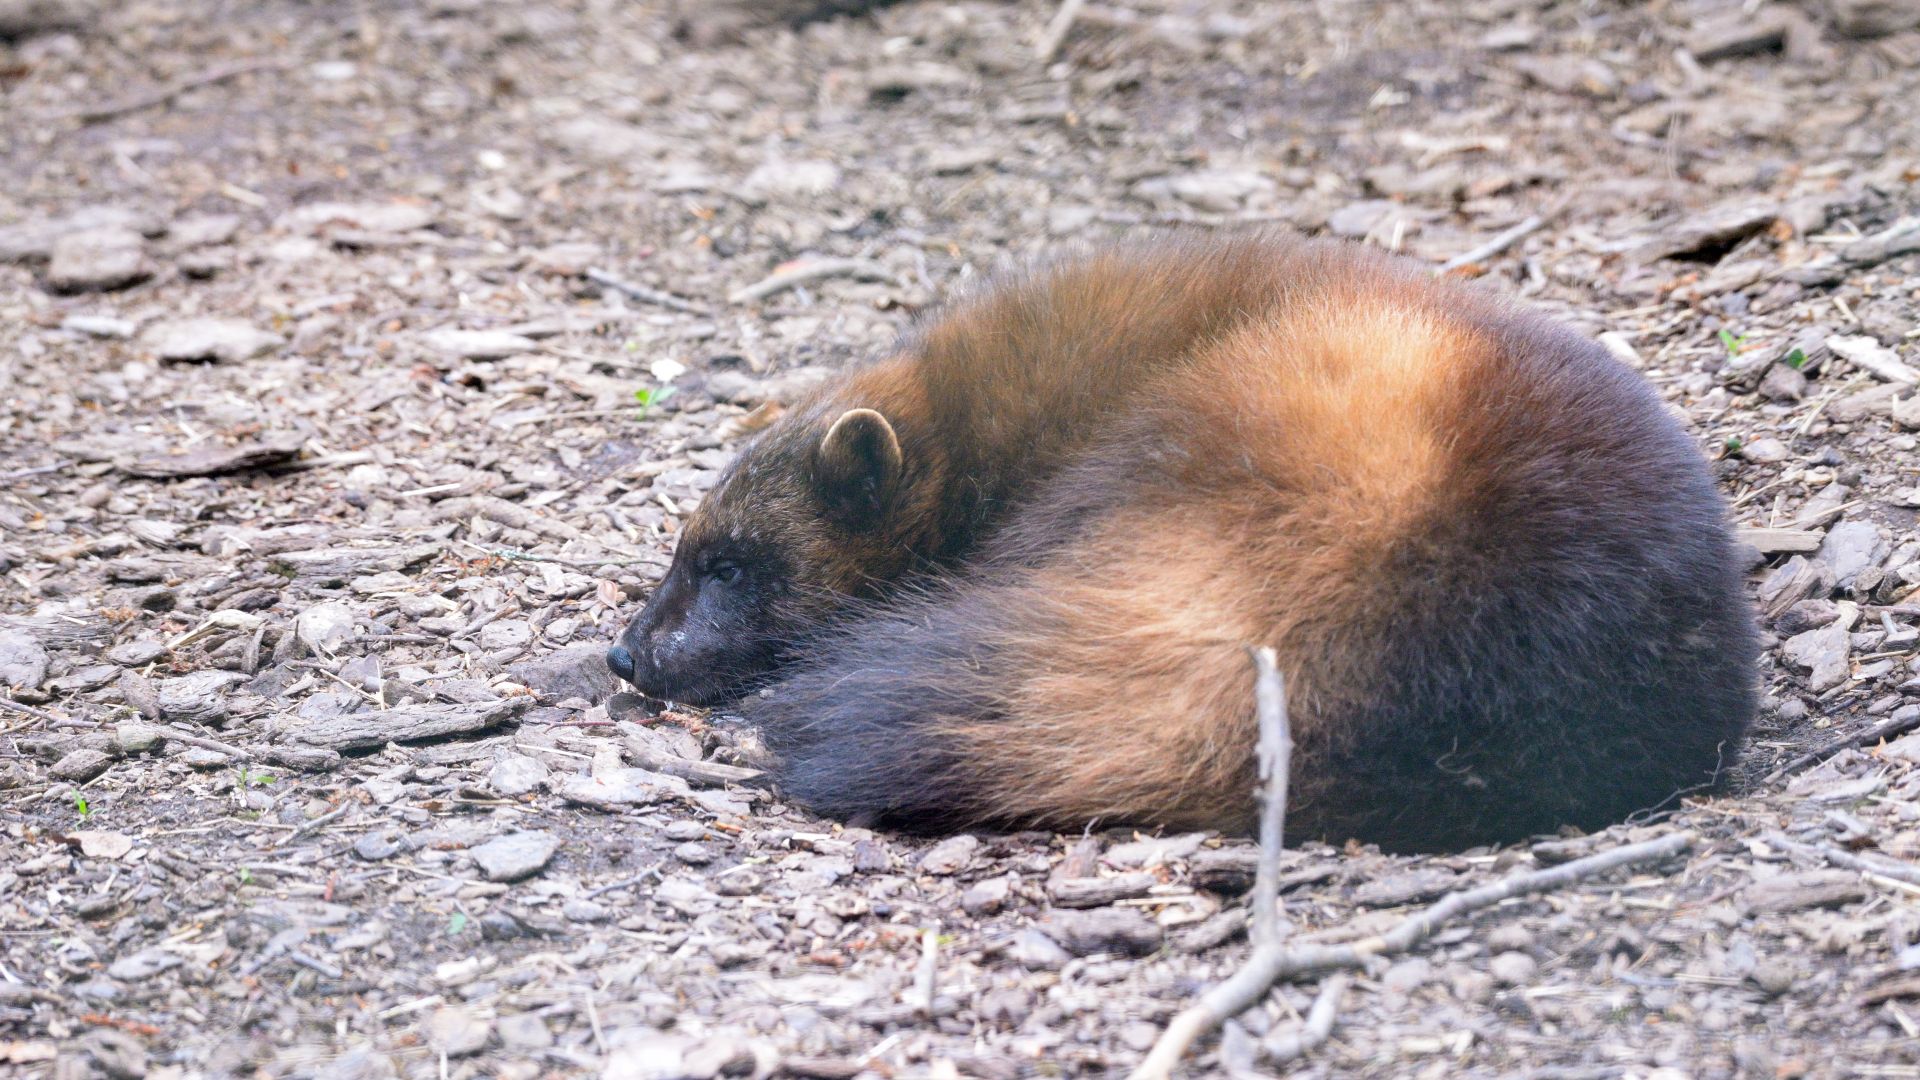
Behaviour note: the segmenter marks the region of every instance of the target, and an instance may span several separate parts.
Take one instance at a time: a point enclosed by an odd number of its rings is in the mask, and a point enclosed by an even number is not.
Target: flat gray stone
[[[969,834],[961,834],[946,839],[924,853],[919,860],[919,868],[926,873],[942,876],[947,876],[960,872],[972,864],[973,858],[981,846],[981,840]]]
[[[157,641],[145,640],[124,643],[108,650],[105,656],[108,661],[127,667],[139,667],[158,660],[167,654],[166,646]]]
[[[464,704],[426,703],[403,705],[390,709],[332,717],[301,725],[288,724],[281,730],[288,741],[337,750],[353,750],[382,746],[390,742],[403,742],[469,734],[495,727],[523,711],[532,701],[522,698],[494,699]]]
[[[157,218],[144,212],[117,206],[91,206],[78,209],[64,217],[34,220],[0,228],[0,261],[8,262],[49,259],[56,241],[67,235],[86,230],[120,228],[147,235],[161,231],[164,226]]]
[[[1073,955],[1052,938],[1038,930],[1027,928],[1016,933],[1005,949],[1005,954],[1026,969],[1055,971],[1062,968],[1073,959]]]
[[[481,629],[477,639],[482,648],[491,651],[525,648],[532,640],[533,635],[531,625],[527,620],[513,619],[502,619],[489,624]]]
[[[306,609],[295,618],[294,628],[297,639],[313,652],[329,656],[351,639],[354,630],[355,616],[353,609],[344,603],[325,602]]]
[[[50,656],[37,640],[24,631],[0,630],[0,686],[36,688],[46,679]]]
[[[1144,955],[1159,949],[1162,939],[1162,930],[1151,918],[1134,908],[1106,907],[1081,910],[1055,910],[1050,912],[1040,928],[1071,953],[1082,956],[1098,953],[1114,953],[1130,955]]]
[[[241,673],[222,670],[206,670],[175,678],[160,680],[155,683],[158,707],[162,717],[168,720],[213,725],[222,724],[230,713],[228,698],[230,689],[247,679]]]
[[[537,692],[548,701],[561,701],[570,698],[581,698],[596,704],[603,703],[620,688],[620,682],[606,666],[604,646],[596,644],[574,646],[511,664],[507,668],[508,675]]]
[[[136,324],[130,320],[106,316],[76,314],[65,317],[61,324],[62,329],[94,337],[114,339],[130,338],[137,329]]]
[[[240,362],[265,353],[285,343],[283,338],[239,319],[206,317],[163,322],[149,329],[142,337],[162,361],[213,361]]]
[[[450,1057],[464,1056],[476,1053],[485,1048],[492,1033],[491,1025],[464,1006],[454,1005],[435,1010],[422,1025],[428,1044],[436,1050]]]
[[[1809,673],[1808,688],[1817,694],[1845,681],[1849,674],[1848,661],[1851,642],[1847,624],[1843,621],[1795,635],[1781,645],[1781,657],[1795,669]]]
[[[70,233],[57,239],[52,246],[47,278],[49,286],[62,293],[120,289],[152,276],[153,268],[145,253],[145,241],[139,233],[123,227],[107,227]]]
[[[473,848],[469,853],[488,881],[505,882],[518,881],[536,874],[547,865],[559,848],[559,839],[551,833],[535,830],[510,833]]]
[[[433,350],[463,359],[486,360],[502,359],[510,356],[537,351],[540,346],[532,339],[521,335],[497,331],[475,331],[449,329],[434,331],[423,335],[421,341]]]
[[[1841,521],[1829,530],[1815,557],[1826,563],[1834,573],[1836,584],[1843,588],[1851,587],[1863,571],[1879,567],[1890,552],[1890,547],[1879,526],[1869,521]]]
[[[112,758],[104,751],[82,748],[70,752],[58,760],[50,769],[51,774],[58,779],[76,783],[84,783],[101,775],[111,766]]]
[[[535,758],[523,754],[506,753],[498,757],[489,773],[489,785],[495,793],[509,797],[515,797],[529,793],[548,783],[551,771],[547,765]]]
[[[516,1013],[497,1017],[496,1029],[503,1047],[520,1050],[541,1050],[553,1045],[554,1037],[543,1019],[532,1013]]]
[[[433,209],[424,205],[405,203],[344,203],[330,202],[310,204],[296,208],[281,217],[278,222],[281,228],[294,232],[312,232],[327,226],[354,228],[375,233],[403,233],[426,227],[436,219]]]
[[[152,947],[115,960],[108,968],[109,977],[126,981],[137,981],[147,979],[178,966],[183,962],[181,957]]]

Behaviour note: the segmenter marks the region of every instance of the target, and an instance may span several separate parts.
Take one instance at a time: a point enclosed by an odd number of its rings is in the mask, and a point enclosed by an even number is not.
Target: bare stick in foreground
[[[1434,274],[1444,274],[1463,267],[1475,264],[1496,256],[1545,225],[1547,220],[1543,216],[1536,215],[1529,217],[1478,246],[1448,260],[1435,269]]]
[[[238,61],[177,80],[154,91],[61,114],[58,119],[75,119],[89,124],[167,104],[180,95],[191,90],[217,84],[244,75],[262,71],[284,69],[288,63],[280,59]]]
[[[585,275],[589,280],[632,298],[647,303],[687,313],[703,315],[711,314],[709,309],[697,303],[664,291],[637,284],[599,268],[589,268]]]
[[[1304,1056],[1326,1041],[1330,1037],[1349,979],[1346,973],[1340,972],[1328,977],[1311,1007],[1300,1030],[1267,1045],[1268,1064],[1284,1064]]]
[[[1907,884],[1920,885],[1920,868],[1888,857],[1870,857],[1850,853],[1828,844],[1802,844],[1775,832],[1764,838],[1766,842],[1808,858],[1821,858],[1839,867]]]
[[[1292,742],[1287,714],[1284,681],[1278,670],[1276,652],[1268,646],[1249,650],[1256,666],[1255,705],[1259,736],[1257,745],[1260,779],[1264,784],[1260,831],[1261,850],[1252,896],[1252,925],[1249,935],[1255,946],[1255,956],[1282,948],[1278,906],[1279,876]],[[1240,985],[1253,966],[1250,959],[1248,968],[1203,996],[1201,1003],[1179,1014],[1132,1075],[1135,1080],[1167,1077],[1195,1039],[1247,1008],[1264,993],[1271,980],[1256,987]],[[1228,1013],[1209,1008],[1209,1003],[1229,987],[1236,987],[1235,1000],[1245,999]]]
[[[1475,889],[1452,893],[1431,906],[1401,921],[1385,934],[1337,945],[1302,944],[1289,947],[1257,945],[1240,972],[1202,994],[1198,1003],[1177,1015],[1152,1051],[1132,1075],[1132,1080],[1156,1080],[1167,1077],[1190,1045],[1208,1031],[1260,1001],[1275,981],[1320,971],[1362,967],[1370,958],[1404,953],[1453,919],[1519,896],[1554,890],[1615,869],[1665,860],[1688,850],[1696,841],[1692,833],[1680,832],[1606,851],[1544,870],[1516,875]]]
[[[1051,62],[1055,55],[1063,45],[1083,7],[1085,0],[1063,0],[1035,48],[1036,59],[1043,64]]]
[[[1259,735],[1258,747],[1259,777],[1265,789],[1260,826],[1261,854],[1252,896],[1253,912],[1252,935],[1256,946],[1277,945],[1280,937],[1278,908],[1279,868],[1284,847],[1283,838],[1292,742],[1286,707],[1284,679],[1278,670],[1276,652],[1268,646],[1251,650],[1256,668],[1255,700]]]

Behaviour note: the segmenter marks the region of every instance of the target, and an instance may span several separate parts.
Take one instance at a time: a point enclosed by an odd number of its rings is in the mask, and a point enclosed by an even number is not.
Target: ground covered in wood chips
[[[1286,984],[1189,1058],[1192,1075],[1920,1077],[1920,363],[1920,8],[1893,0],[1487,0],[1327,3],[1113,0],[1082,5],[1049,59],[1036,58],[1054,3],[920,0],[795,26],[770,16],[807,5],[448,1],[0,1],[0,865],[0,1074],[34,1077],[1036,1076],[1124,1074],[1179,1007],[1241,963],[1252,849],[1242,840],[1110,832],[909,838],[810,819],[749,782],[724,721],[648,714],[605,675],[598,654],[665,563],[677,527],[745,435],[821,374],[884,348],[916,311],[1003,261],[1156,227],[1296,229],[1386,245],[1564,315],[1650,377],[1699,435],[1750,542],[1754,596],[1769,635],[1766,710],[1735,791],[1603,835],[1421,859],[1312,846],[1288,853],[1283,905],[1297,937],[1350,940],[1458,887],[1677,829],[1699,838],[1684,857],[1484,911],[1357,975],[1326,1044],[1282,1064],[1316,985]]]

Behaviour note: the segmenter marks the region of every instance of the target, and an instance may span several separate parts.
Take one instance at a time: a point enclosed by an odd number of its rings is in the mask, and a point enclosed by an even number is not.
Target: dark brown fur
[[[992,822],[1074,827],[1095,819],[1184,827],[1243,828],[1253,813],[1251,643],[1275,646],[1287,679],[1296,742],[1291,835],[1371,840],[1393,848],[1449,847],[1613,820],[1712,781],[1730,761],[1753,706],[1754,639],[1719,502],[1696,450],[1641,379],[1569,332],[1356,247],[1233,238],[1117,250],[1047,268],[960,303],[885,360],[850,374],[784,419],[745,452],[687,529],[667,584],[625,639],[643,689],[716,702],[760,686],[740,707],[781,755],[784,789],[826,812],[933,827]],[[749,548],[763,573],[718,590],[687,568]],[[674,630],[715,641],[690,673],[658,659],[657,643]],[[898,445],[857,423],[827,435],[850,409],[880,413]],[[728,651],[729,618],[748,627],[756,649]]]

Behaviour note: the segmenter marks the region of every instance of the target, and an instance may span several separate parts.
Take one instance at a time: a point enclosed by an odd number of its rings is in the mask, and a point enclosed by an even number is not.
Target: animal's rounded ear
[[[858,408],[841,413],[824,436],[815,454],[815,482],[820,495],[834,513],[858,528],[877,523],[887,508],[903,470],[903,454],[894,429],[882,414],[872,409]]]

